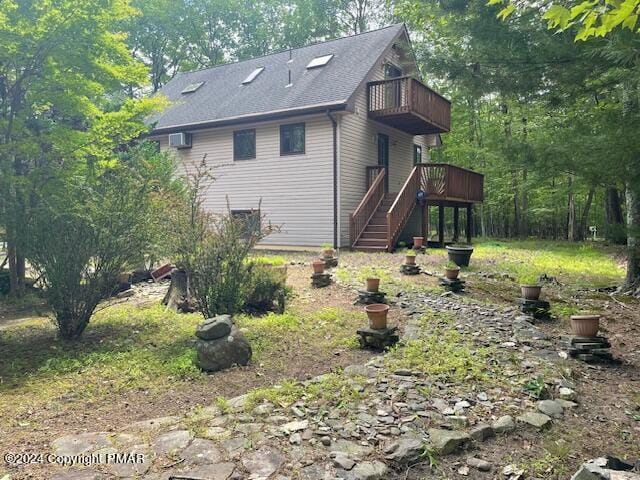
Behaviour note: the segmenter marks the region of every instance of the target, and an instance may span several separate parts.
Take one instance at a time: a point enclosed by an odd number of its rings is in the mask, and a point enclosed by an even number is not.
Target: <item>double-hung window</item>
[[[249,129],[245,130],[234,131],[233,135],[234,151],[234,160],[239,160],[254,159],[256,156],[256,133],[255,129]]]
[[[297,123],[295,124],[280,125],[280,155],[305,154],[305,123]]]

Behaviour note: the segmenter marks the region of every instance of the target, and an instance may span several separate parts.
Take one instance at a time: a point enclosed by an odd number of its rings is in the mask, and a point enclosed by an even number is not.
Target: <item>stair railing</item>
[[[362,200],[354,212],[350,216],[350,243],[353,248],[360,237],[382,201],[385,195],[385,181],[386,169],[379,169],[378,172]]]
[[[391,252],[416,203],[416,194],[420,187],[421,181],[421,165],[419,164],[414,167],[387,213],[387,250]]]

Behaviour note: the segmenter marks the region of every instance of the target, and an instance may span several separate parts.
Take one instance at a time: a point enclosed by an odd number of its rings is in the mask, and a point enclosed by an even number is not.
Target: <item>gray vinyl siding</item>
[[[327,242],[333,243],[333,139],[331,122],[325,114],[288,120],[196,131],[192,132],[192,149],[172,150],[175,154],[179,165],[191,172],[206,153],[206,164],[212,167],[216,181],[207,193],[204,205],[208,211],[222,213],[227,212],[227,199],[232,210],[245,210],[261,208],[261,212],[272,225],[279,226],[281,230],[268,236],[261,244],[268,245],[317,246]],[[279,126],[283,124],[305,122],[305,154],[280,155]],[[256,159],[233,161],[233,131],[256,128]],[[168,136],[159,137],[162,149],[168,149]]]
[[[377,165],[377,133],[389,135],[389,192],[399,192],[413,167],[413,145],[417,144],[423,147],[423,163],[428,160],[428,138],[424,136],[414,136],[371,120],[367,117],[366,84],[361,86],[355,97],[354,112],[346,114],[340,120],[340,233],[341,245],[345,247],[349,246],[349,216],[357,207],[366,192],[366,166]],[[382,56],[367,82],[384,78],[384,65],[389,57]]]

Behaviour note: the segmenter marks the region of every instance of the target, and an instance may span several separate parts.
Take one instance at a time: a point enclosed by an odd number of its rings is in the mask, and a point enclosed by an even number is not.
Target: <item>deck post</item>
[[[429,221],[429,208],[426,204],[422,206],[421,236],[423,237],[424,241],[424,245],[428,244]]]
[[[467,243],[471,245],[472,233],[472,224],[473,226],[472,218],[472,214],[473,204],[469,203],[466,208],[466,229]]]
[[[459,207],[455,205],[453,213],[453,224],[454,222],[453,229],[453,242],[456,243],[459,241]]]
[[[445,245],[444,240],[444,206],[441,202],[438,206],[438,240],[440,248],[444,248]]]

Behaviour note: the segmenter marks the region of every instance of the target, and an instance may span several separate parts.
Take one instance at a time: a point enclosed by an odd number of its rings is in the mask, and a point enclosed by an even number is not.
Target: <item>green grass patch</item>
[[[553,302],[551,306],[550,311],[551,315],[561,318],[569,317],[569,316],[578,314],[581,310],[578,305],[566,303],[557,303]]]
[[[623,279],[624,269],[616,263],[612,253],[601,246],[586,242],[580,243],[524,240],[520,241],[485,241],[475,244],[471,262],[475,268],[509,274],[515,278],[517,282],[526,281],[544,274],[555,277],[562,283],[580,286],[604,286],[618,283]],[[479,265],[473,262],[480,261]]]
[[[477,348],[454,328],[451,319],[441,314],[427,314],[421,319],[423,332],[420,338],[398,345],[389,351],[385,359],[386,366],[392,370],[403,369],[422,372],[430,378],[436,378],[442,381],[486,381],[490,373],[493,377],[497,372],[497,366],[492,364],[491,360],[493,351],[489,348]]]
[[[273,387],[255,389],[248,393],[247,401],[245,407],[248,411],[260,403],[267,402],[285,407],[301,399],[307,404],[318,403],[325,405],[329,405],[333,408],[344,408],[358,403],[363,397],[365,378],[354,376],[348,377],[338,372],[334,372],[323,375],[314,381],[309,381],[306,385],[294,380],[286,380]]]
[[[259,265],[282,266],[286,265],[288,263],[286,259],[282,256],[276,255],[261,255],[259,256],[250,256],[248,259],[249,262]]]
[[[571,474],[569,458],[573,452],[572,443],[561,438],[557,438],[555,434],[553,436],[547,435],[543,442],[543,451],[541,456],[520,464],[520,468],[524,469],[527,474],[537,477],[546,478],[567,478]]]
[[[342,346],[354,349],[358,344],[352,327],[359,322],[365,323],[365,313],[350,311],[332,307],[326,307],[313,312],[304,314],[293,312],[286,312],[282,314],[270,313],[261,317],[240,316],[235,319],[239,326],[246,328],[246,335],[251,343],[255,361],[266,360],[265,354],[293,337],[313,339],[320,339],[328,348]]]
[[[0,365],[0,392],[3,398],[0,402],[0,408],[10,407],[16,396],[24,396],[33,400],[47,400],[70,391],[84,398],[114,394],[137,388],[158,389],[171,382],[197,378],[202,375],[195,364],[195,353],[193,347],[195,326],[201,321],[200,315],[179,315],[166,310],[161,305],[151,307],[113,306],[96,314],[85,334],[80,340],[68,343],[57,338],[55,328],[44,320],[37,326],[17,326],[4,331],[0,343],[5,360]]]

